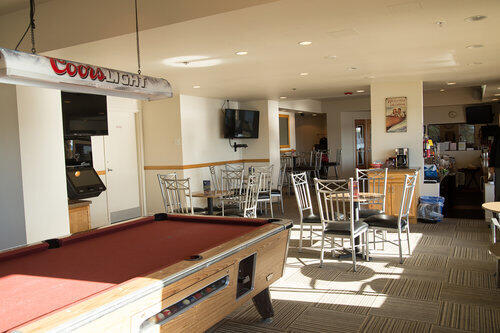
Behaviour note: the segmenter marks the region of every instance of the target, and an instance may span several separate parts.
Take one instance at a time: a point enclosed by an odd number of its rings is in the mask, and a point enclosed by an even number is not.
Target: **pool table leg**
[[[253,302],[258,312],[261,316],[265,322],[271,322],[274,315],[274,312],[270,295],[269,289],[267,288],[252,298]]]

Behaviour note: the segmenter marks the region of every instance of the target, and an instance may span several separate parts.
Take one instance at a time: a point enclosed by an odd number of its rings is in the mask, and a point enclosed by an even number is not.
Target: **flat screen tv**
[[[247,110],[225,109],[224,114],[224,138],[258,138],[259,130],[259,111]]]
[[[84,136],[99,135],[108,135],[107,114],[107,105],[106,96],[79,93],[61,92],[64,135],[67,137]]]
[[[466,120],[467,124],[487,124],[493,122],[494,118],[494,114],[492,109],[492,105],[478,105],[472,106],[465,107],[466,116]]]

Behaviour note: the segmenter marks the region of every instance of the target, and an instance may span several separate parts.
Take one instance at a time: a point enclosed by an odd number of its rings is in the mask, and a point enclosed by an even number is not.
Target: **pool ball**
[[[182,302],[182,304],[187,306],[188,305],[191,303],[188,299],[184,299]]]

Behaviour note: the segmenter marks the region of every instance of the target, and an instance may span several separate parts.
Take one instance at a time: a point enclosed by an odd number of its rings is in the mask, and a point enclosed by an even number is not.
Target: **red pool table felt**
[[[137,277],[143,276],[202,252],[250,232],[267,223],[264,219],[246,219],[211,217],[189,217],[176,215],[162,221],[156,221],[151,217],[67,237],[57,240],[61,247],[49,249],[45,243],[0,254],[0,332],[12,329],[58,310]]]

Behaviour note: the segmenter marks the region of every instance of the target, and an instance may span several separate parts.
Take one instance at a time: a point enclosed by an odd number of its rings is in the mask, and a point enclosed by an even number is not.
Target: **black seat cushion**
[[[272,189],[271,192],[272,195],[280,195],[281,193],[281,191],[277,189]]]
[[[312,215],[305,216],[303,217],[302,222],[305,223],[321,223],[321,218],[318,216],[314,214],[310,214]]]
[[[377,227],[386,228],[397,229],[398,227],[398,218],[399,217],[386,214],[380,214],[376,215],[373,215],[369,217],[364,220],[370,227]],[[406,222],[402,219],[401,224],[403,230],[406,226]]]
[[[207,208],[195,207],[193,207],[193,213],[196,214],[201,214],[207,211]],[[186,211],[180,210],[175,210],[172,212],[177,213],[182,213],[180,214],[186,213]],[[189,208],[187,211],[189,212]]]
[[[258,195],[258,199],[269,199],[269,193],[259,193]]]
[[[351,223],[349,222],[331,222],[326,225],[324,232],[325,234],[346,235],[350,235],[351,233]],[[363,222],[357,221],[358,222],[354,222],[354,233],[357,233],[361,231],[368,228],[368,224]]]
[[[384,213],[380,210],[376,209],[360,209],[359,212],[359,218],[366,218],[370,216],[375,215],[381,214]]]

